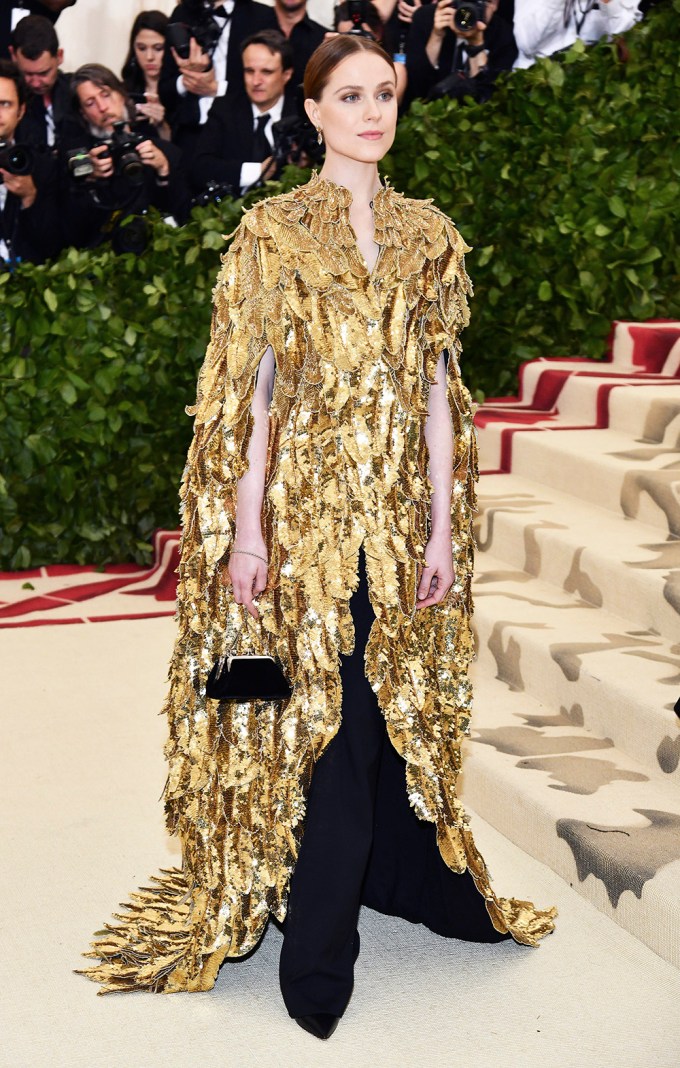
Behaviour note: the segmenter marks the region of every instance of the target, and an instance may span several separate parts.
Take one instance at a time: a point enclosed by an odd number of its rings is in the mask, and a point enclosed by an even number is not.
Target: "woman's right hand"
[[[242,604],[254,619],[259,619],[259,613],[254,599],[266,589],[268,574],[268,555],[265,543],[262,539],[260,542],[237,543],[229,556],[228,571],[234,599],[237,604]]]
[[[136,113],[146,118],[154,125],[159,126],[163,124],[165,117],[165,109],[157,94],[146,92],[146,102],[142,104],[136,104]]]

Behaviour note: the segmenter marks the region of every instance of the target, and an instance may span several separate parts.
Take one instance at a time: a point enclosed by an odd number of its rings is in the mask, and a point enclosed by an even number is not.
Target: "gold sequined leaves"
[[[346,212],[346,195],[352,198],[346,189],[316,179],[317,183],[329,188],[328,196],[312,196],[312,200],[306,192],[314,186],[314,181],[301,189],[262,202],[258,205],[257,232],[270,238],[276,246],[283,266],[289,273],[299,272],[307,285],[323,291],[341,277],[346,286],[357,289],[368,272],[356,248],[356,239]]]
[[[446,348],[460,351],[459,346],[454,345],[460,332],[469,322],[469,312],[466,298],[472,294],[472,286],[464,265],[464,255],[469,249],[452,223],[442,214],[445,249],[436,262],[436,282],[437,298],[430,310],[427,321],[426,335],[428,343],[437,353]]]
[[[410,280],[418,293],[431,300],[437,297],[432,274],[427,270],[427,265],[437,260],[446,251],[445,217],[427,201],[413,201],[387,187],[377,194],[374,201],[375,213],[376,240],[383,248],[380,264],[382,275],[403,280]]]
[[[215,292],[216,326],[213,337],[219,344],[222,328],[226,333],[227,374],[237,405],[247,388],[243,383],[253,375],[268,343],[276,350],[279,346],[278,327],[282,313],[282,296],[280,288],[280,264],[272,247],[253,234],[245,217],[226,256]],[[232,412],[224,412],[227,419]]]

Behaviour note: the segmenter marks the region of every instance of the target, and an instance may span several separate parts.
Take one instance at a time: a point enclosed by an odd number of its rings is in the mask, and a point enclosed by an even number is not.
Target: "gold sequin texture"
[[[468,322],[464,243],[450,221],[429,202],[409,200],[386,185],[373,199],[379,260],[369,273],[349,221],[350,191],[315,175],[306,186],[259,203],[243,215],[215,285],[211,337],[192,409],[196,427],[181,486],[183,529],[177,603],[177,638],[169,673],[166,808],[168,829],[182,841],[183,869],[162,870],[149,887],[138,891],[86,954],[99,962],[84,971],[106,991],[144,990],[167,992],[209,990],[225,957],[241,957],[257,945],[271,911],[281,921],[304,826],[305,800],[314,765],[341,725],[340,655],[352,651],[354,637],[349,602],[356,585],[359,547],[364,546],[372,605],[376,615],[366,651],[366,671],[386,720],[390,740],[405,761],[405,788],[417,816],[434,824],[441,855],[456,873],[469,868],[495,928],[530,946],[553,929],[556,910],[496,896],[456,791],[463,739],[469,730],[472,697],[467,673],[473,650],[470,621],[476,457],[471,401],[459,378],[459,331]],[[236,485],[246,468],[256,370],[268,344],[276,356],[276,377],[271,407],[263,526],[270,553],[269,587],[260,598],[261,627],[235,602],[220,576],[234,536]],[[430,387],[441,351],[448,350],[447,387],[456,438],[452,508],[457,586],[440,606],[415,612],[416,586],[427,540],[431,489],[424,431]],[[275,653],[295,686],[286,705],[219,704],[205,698],[205,681],[216,657],[226,651]]]

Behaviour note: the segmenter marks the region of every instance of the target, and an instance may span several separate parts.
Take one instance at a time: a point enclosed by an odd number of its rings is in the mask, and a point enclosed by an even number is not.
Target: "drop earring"
[[[323,143],[323,136],[322,132],[321,127],[317,127],[317,143],[320,145],[324,144]]]

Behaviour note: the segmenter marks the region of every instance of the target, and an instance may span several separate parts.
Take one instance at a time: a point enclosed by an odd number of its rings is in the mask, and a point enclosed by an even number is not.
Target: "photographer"
[[[180,223],[186,220],[189,208],[189,192],[183,171],[179,149],[161,138],[150,122],[131,123],[134,111],[123,85],[110,70],[95,63],[80,67],[72,78],[72,104],[80,120],[64,132],[62,155],[66,187],[66,226],[68,243],[90,248],[110,239],[116,251],[142,251],[145,228],[143,217],[151,206]],[[124,221],[135,215],[139,221],[132,225]]]
[[[511,28],[497,13],[498,0],[483,3],[466,0],[439,0],[419,8],[413,16],[407,60],[409,98],[448,95],[486,99],[491,93],[494,78],[502,71],[511,69],[518,54]]]
[[[63,59],[63,51],[52,23],[49,19],[36,15],[22,19],[13,32],[10,51],[12,58],[22,75],[29,91],[26,110],[18,133],[19,139],[33,145],[44,146],[51,148],[58,144],[61,127],[70,110],[70,76],[60,70]]]
[[[193,149],[200,127],[205,124],[215,100],[225,96],[229,86],[239,91],[242,84],[241,44],[248,37],[266,28],[278,29],[275,13],[271,7],[249,0],[183,0],[171,14],[168,35],[168,47],[161,74],[160,95],[167,112],[174,115],[174,140],[190,153]]]
[[[54,162],[49,156],[31,152],[30,147],[15,140],[16,131],[25,110],[25,87],[17,66],[6,60],[0,60],[0,267],[11,270],[21,261],[41,262],[57,253],[61,246],[60,231],[56,223],[58,217],[57,200],[56,169]]]
[[[293,55],[290,43],[277,30],[264,30],[243,41],[242,52],[244,92],[232,93],[216,102],[206,125],[200,133],[191,172],[192,183],[196,189],[202,189],[212,182],[230,186],[234,196],[238,196],[248,187],[273,176],[279,163],[287,162],[276,158],[274,127],[281,119],[296,115],[296,108],[285,92],[293,74]]]
[[[290,43],[293,53],[293,63],[294,67],[292,85],[295,90],[302,84],[307,63],[312,54],[325,38],[327,32],[324,26],[310,18],[307,12],[307,0],[273,0],[277,23],[277,27]]]

